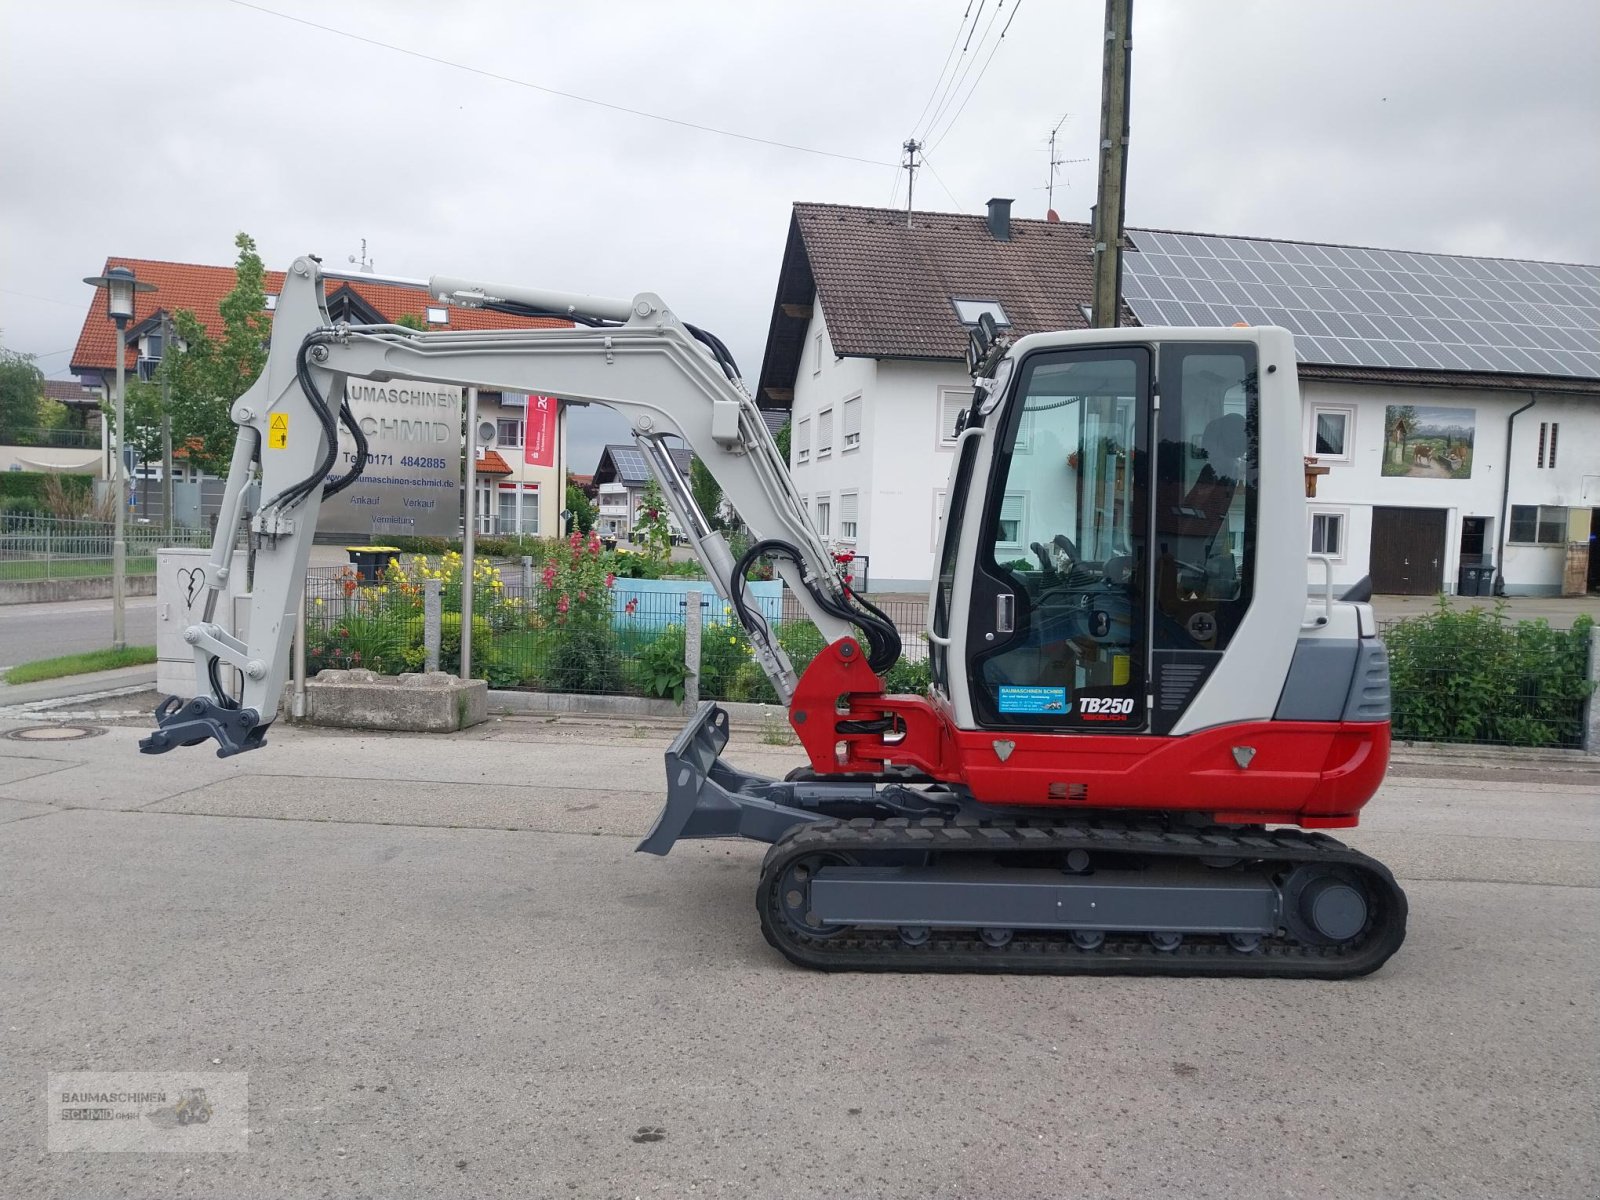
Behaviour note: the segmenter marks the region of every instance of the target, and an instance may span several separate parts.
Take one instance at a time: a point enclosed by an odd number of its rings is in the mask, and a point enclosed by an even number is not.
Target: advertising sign
[[[460,482],[463,453],[462,422],[463,393],[461,387],[399,380],[383,382],[351,379],[347,386],[349,404],[369,444],[363,475],[352,486],[324,503],[318,528],[372,542],[396,536],[456,536],[461,513]],[[329,479],[342,476],[354,461],[354,443],[341,425],[338,457]]]
[[[555,397],[539,395],[529,395],[527,401],[524,436],[524,461],[526,465],[552,468],[555,464],[555,449],[559,400]]]

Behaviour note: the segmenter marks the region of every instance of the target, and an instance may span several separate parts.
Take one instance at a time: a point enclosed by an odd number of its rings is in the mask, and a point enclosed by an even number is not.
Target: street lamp
[[[119,650],[125,648],[126,557],[125,514],[127,499],[125,494],[123,456],[125,344],[125,331],[134,314],[136,293],[156,291],[155,285],[137,280],[132,269],[118,265],[109,269],[101,276],[84,278],[84,283],[105,289],[107,315],[116,327],[115,343],[114,434],[116,453],[113,462],[113,488],[115,499],[113,557],[113,624],[112,647]]]

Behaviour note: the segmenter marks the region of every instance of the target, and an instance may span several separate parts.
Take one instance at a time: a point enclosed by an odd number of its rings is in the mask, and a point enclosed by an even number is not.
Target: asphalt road
[[[1492,763],[1398,768],[1352,842],[1392,863],[1411,896],[1410,940],[1378,975],[1353,982],[814,975],[788,966],[762,942],[751,900],[760,847],[715,843],[680,846],[664,861],[631,853],[656,810],[662,737],[628,728],[504,720],[447,740],[275,731],[267,750],[223,761],[203,751],[139,759],[130,728],[73,743],[0,743],[0,1192],[12,1197],[377,1196],[1593,1197],[1600,1189],[1596,973],[1600,968],[1600,771]],[[43,1146],[46,1074],[71,1069],[248,1071],[249,1151],[214,1155],[49,1154]],[[743,741],[737,759],[769,773],[792,763],[794,752]]]
[[[110,599],[0,606],[0,669],[40,658],[108,648],[112,641],[112,608]],[[155,599],[151,597],[130,597],[126,603],[126,634],[129,645],[155,645]]]

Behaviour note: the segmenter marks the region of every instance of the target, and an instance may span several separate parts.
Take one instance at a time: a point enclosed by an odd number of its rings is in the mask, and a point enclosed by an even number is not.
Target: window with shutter
[[[968,407],[972,394],[970,389],[956,388],[939,388],[940,419],[939,440],[942,446],[953,446],[957,438],[957,424],[961,413]]]
[[[804,464],[810,460],[810,435],[811,423],[809,418],[799,422],[795,431],[793,446],[796,464]]]
[[[861,411],[862,401],[860,395],[845,400],[842,409],[842,452],[847,452],[859,447],[861,440]]]
[[[817,420],[817,450],[816,457],[819,459],[831,456],[833,433],[833,408],[827,408],[820,411]]]
[[[858,492],[842,493],[839,498],[840,512],[839,536],[841,540],[853,543],[858,540],[859,506]]]
[[[996,542],[998,547],[1021,549],[1023,536],[1022,532],[1026,498],[1024,493],[1015,493],[1007,492],[1004,498],[999,516]]]

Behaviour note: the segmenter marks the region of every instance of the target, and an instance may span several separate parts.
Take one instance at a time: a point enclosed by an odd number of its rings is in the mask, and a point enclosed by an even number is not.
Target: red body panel
[[[965,786],[979,802],[1006,806],[1199,812],[1225,823],[1273,823],[1320,827],[1352,826],[1384,777],[1390,746],[1390,724],[1267,720],[1216,727],[1181,736],[958,730],[924,697],[884,695],[859,646],[849,639],[830,645],[802,675],[790,712],[791,721],[818,774],[877,773],[887,764],[911,767],[941,781]],[[840,723],[895,719],[894,731],[846,732]],[[1242,768],[1234,756],[1235,748],[1251,750]]]

